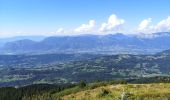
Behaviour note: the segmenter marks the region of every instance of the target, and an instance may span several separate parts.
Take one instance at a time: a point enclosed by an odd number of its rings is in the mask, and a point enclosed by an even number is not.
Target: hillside
[[[135,80],[133,81],[138,82],[134,84],[130,82],[122,80],[98,81],[92,83],[88,83],[88,84],[83,81],[82,81],[77,84],[64,84],[60,85],[50,84],[37,84],[21,87],[13,88],[15,87],[8,87],[0,88],[0,100],[114,100],[164,100],[169,100],[170,88],[170,78],[168,77],[153,77],[151,78],[146,78],[142,79],[145,84],[141,84],[140,81],[142,80]]]
[[[168,84],[163,83],[159,83],[157,84],[135,84],[117,85],[112,85],[102,86],[95,89],[88,90],[77,92],[79,93],[74,93],[64,96],[63,96],[61,100],[169,100],[170,96],[170,86],[169,82]]]

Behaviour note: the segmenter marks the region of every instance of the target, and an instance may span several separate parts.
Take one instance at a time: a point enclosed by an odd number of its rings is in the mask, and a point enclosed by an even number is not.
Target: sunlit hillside
[[[170,86],[169,82],[168,84],[163,83],[159,83],[157,84],[136,84],[114,85],[102,86],[95,89],[92,89],[83,91],[76,93],[75,93],[62,97],[62,100],[169,100],[170,98]]]

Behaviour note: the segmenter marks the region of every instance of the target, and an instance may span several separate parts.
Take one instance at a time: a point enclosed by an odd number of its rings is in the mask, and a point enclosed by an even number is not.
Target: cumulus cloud
[[[138,31],[139,30],[143,30],[147,28],[148,28],[148,27],[151,22],[151,18],[147,18],[149,19],[145,19],[142,21],[141,22],[139,25]]]
[[[142,21],[139,25],[138,30],[138,32],[146,33],[149,34],[159,32],[169,32],[170,30],[170,16],[166,19],[162,20],[155,25],[149,25],[151,22],[151,18],[146,19]]]
[[[154,27],[156,29],[154,30],[158,32],[165,31],[170,31],[170,15],[168,18],[161,21]]]
[[[88,24],[83,24],[75,29],[74,31],[78,33],[89,32],[93,31],[93,30],[95,26],[95,22],[96,24],[95,20],[90,20]]]
[[[119,30],[121,25],[125,23],[125,20],[119,18],[114,14],[113,14],[109,17],[108,22],[102,24],[99,30],[101,32],[106,32]]]

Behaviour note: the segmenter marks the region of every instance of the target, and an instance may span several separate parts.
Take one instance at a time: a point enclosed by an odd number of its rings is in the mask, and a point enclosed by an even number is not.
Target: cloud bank
[[[123,31],[125,31],[127,32],[123,34],[135,33],[133,34],[140,35],[145,34],[152,35],[153,33],[162,32],[170,32],[170,16],[165,19],[164,19],[160,21],[154,25],[152,25],[152,18],[148,18],[144,19],[139,23],[138,27],[135,27],[131,32],[131,29],[127,30],[123,30],[125,26],[124,27],[125,20],[121,18],[114,14],[113,14],[108,17],[107,22],[100,23],[97,25],[95,20],[89,20],[88,23],[84,24],[81,25],[75,28],[68,30],[66,30],[62,28],[59,28],[56,32],[55,30],[55,34],[61,34],[62,32],[62,35],[68,35],[85,34],[102,34],[115,33]]]
[[[167,18],[162,20],[155,25],[150,25],[151,21],[152,23],[151,18],[145,19],[139,24],[138,31],[139,32],[150,34],[158,32],[170,32],[170,16]]]

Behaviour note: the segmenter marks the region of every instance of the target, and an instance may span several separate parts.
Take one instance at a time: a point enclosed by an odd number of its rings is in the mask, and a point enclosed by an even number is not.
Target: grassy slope
[[[68,95],[62,97],[63,100],[121,100],[123,94],[123,98],[126,98],[126,100],[169,100],[170,98],[170,83],[156,83],[154,84],[126,84],[114,85],[110,85],[98,87],[94,89],[89,89],[81,91],[76,93],[72,93]],[[54,99],[55,97],[56,94],[54,94]],[[67,91],[69,91],[68,89]]]

